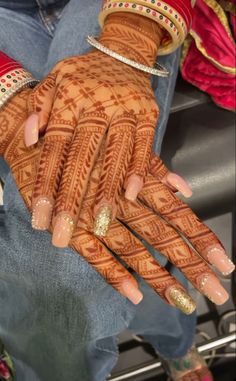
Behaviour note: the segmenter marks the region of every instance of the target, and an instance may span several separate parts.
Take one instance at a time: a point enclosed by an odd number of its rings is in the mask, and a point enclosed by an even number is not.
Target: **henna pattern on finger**
[[[190,249],[185,247],[182,239],[171,226],[164,222],[149,210],[153,206],[150,202],[155,200],[155,192],[161,199],[163,216],[170,210],[169,204],[163,205],[168,201],[161,197],[157,190],[162,188],[160,183],[148,175],[142,195],[148,190],[150,201],[148,207],[144,207],[141,203],[133,203],[123,200],[119,206],[119,217],[136,230],[140,235],[159,249],[180,267],[193,282],[197,283],[200,275],[205,277],[206,271],[209,275],[209,270],[204,261],[199,257],[195,257]],[[29,209],[31,205],[31,196],[37,168],[37,158],[42,144],[40,141],[38,147],[29,150],[25,148],[23,141],[23,120],[25,116],[24,108],[28,91],[24,90],[21,95],[14,98],[1,115],[7,115],[9,124],[16,126],[14,132],[10,126],[8,131],[3,134],[3,147],[8,147],[2,153],[10,164],[19,188]],[[170,275],[163,273],[148,252],[143,247],[138,239],[122,225],[114,221],[111,227],[112,233],[108,233],[107,237],[103,240],[114,252],[120,253],[121,258],[143,276],[149,284],[165,298],[167,290],[174,280]],[[92,207],[99,183],[105,151],[103,146],[100,158],[96,163],[92,172],[79,218],[78,225],[83,232],[99,242],[102,242],[88,232],[93,228],[93,220]],[[109,276],[112,262],[106,256],[103,263],[99,262],[99,256],[93,251],[92,258],[94,267],[98,266],[98,271]],[[119,283],[119,265],[114,261],[117,271],[113,271],[111,280],[116,288]],[[79,230],[76,230],[72,239],[74,248],[81,246]],[[18,119],[18,125],[15,124],[14,110]],[[102,253],[111,254],[103,248]],[[84,250],[89,256],[88,246]],[[11,131],[11,141],[7,140]],[[209,281],[204,277],[205,284]],[[117,284],[115,279],[117,276]]]
[[[190,241],[199,253],[207,260],[207,258],[204,252],[209,246],[220,243],[218,239],[212,231],[204,224],[203,224],[190,208],[163,184],[161,182],[157,184],[155,179],[151,176],[147,176],[144,187],[140,195],[140,199],[146,203],[154,210],[159,213],[170,223],[179,229]]]
[[[69,224],[76,224],[92,167],[100,147],[102,133],[99,129],[99,119],[96,126],[87,124],[82,127],[83,115],[90,115],[94,118],[98,115],[104,115],[104,123],[108,122],[106,139],[107,143],[104,161],[104,170],[101,176],[101,182],[95,202],[95,225],[102,228],[95,228],[97,235],[101,230],[105,234],[109,227],[110,222],[115,215],[117,200],[122,189],[127,172],[136,174],[143,178],[148,170],[154,132],[158,116],[158,110],[151,85],[150,76],[115,60],[98,51],[93,51],[82,56],[65,59],[58,63],[46,79],[34,90],[29,99],[29,109],[40,113],[40,125],[41,129],[48,123],[46,131],[36,178],[33,197],[34,210],[33,214],[33,226],[39,229],[48,228],[50,211],[43,212],[40,208],[41,202],[46,199],[52,205],[54,220],[61,214],[62,224],[68,234],[64,241],[59,241],[60,247],[67,245],[73,229],[69,229]],[[99,39],[117,51],[123,50],[127,56],[135,58],[147,64],[153,63],[162,37],[162,32],[158,25],[137,16],[134,21],[131,14],[109,16]],[[137,32],[137,19],[139,24],[143,26],[145,33]],[[74,161],[76,146],[78,151],[78,160]],[[39,217],[46,213],[48,217],[43,218]],[[116,126],[114,121],[117,117],[118,122]],[[134,119],[128,124],[127,119]],[[103,206],[108,211],[104,214]],[[61,228],[58,224],[58,233]],[[73,135],[74,140],[71,145]]]
[[[192,250],[175,230],[162,219],[147,209],[140,203],[132,203],[124,199],[120,206],[118,217],[123,221],[131,228],[146,240],[154,248],[166,256],[168,260],[181,270],[186,277],[193,285],[197,289],[218,304],[221,304],[221,300],[227,298],[220,284],[217,280],[212,270],[201,257]],[[203,284],[204,274],[211,278],[222,297],[218,298],[217,294],[213,296],[212,289],[209,294]]]
[[[160,181],[162,181],[169,171],[167,167],[164,164],[160,157],[154,154],[151,155],[150,166],[150,174],[154,177]]]

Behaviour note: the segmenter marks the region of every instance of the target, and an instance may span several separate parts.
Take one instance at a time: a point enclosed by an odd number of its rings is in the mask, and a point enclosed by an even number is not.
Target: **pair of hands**
[[[58,63],[47,78],[34,90],[23,90],[1,112],[1,139],[0,152],[10,164],[19,189],[29,209],[33,211],[33,226],[40,229],[49,229],[53,234],[53,244],[63,247],[69,244],[100,272],[110,284],[133,302],[138,303],[142,297],[135,279],[111,253],[116,253],[154,289],[163,299],[190,314],[196,306],[181,284],[157,263],[130,228],[137,232],[145,241],[161,252],[182,271],[197,289],[218,304],[224,303],[228,296],[208,264],[213,264],[224,274],[234,270],[217,238],[173,192],[177,189],[190,196],[190,190],[178,175],[170,174],[158,158],[154,157],[150,160],[152,141],[158,114],[158,110],[148,76],[96,51],[80,57],[73,57]],[[130,19],[113,17],[105,26],[101,39],[107,46],[127,55],[127,50],[137,61],[150,64],[156,55],[158,30],[153,27],[143,33],[137,31]],[[37,147],[27,149],[24,144],[24,135],[28,147],[38,141]],[[30,109],[31,115],[23,128]],[[45,137],[37,141],[40,132]],[[121,192],[126,186],[125,198]],[[186,243],[185,237],[193,247]],[[134,201],[139,193],[138,201]]]
[[[195,304],[179,282],[156,262],[137,236],[131,232],[130,228],[135,231],[148,243],[163,254],[174,264],[178,267],[199,291],[207,296],[217,304],[222,304],[229,297],[209,265],[213,264],[222,272],[228,272],[232,271],[223,249],[217,238],[175,194],[168,184],[169,173],[159,158],[153,156],[151,161],[150,170],[145,179],[143,188],[139,195],[139,200],[135,202],[129,201],[122,195],[117,207],[117,218],[113,221],[106,237],[97,237],[92,233],[93,227],[93,217],[92,208],[95,196],[100,185],[99,181],[103,166],[105,150],[103,145],[98,159],[92,169],[87,189],[82,205],[76,229],[70,242],[70,246],[84,257],[112,286],[134,303],[138,303],[142,298],[136,280],[130,273],[116,258],[112,253],[116,253],[124,262],[144,279],[165,301],[187,313],[191,313],[195,308]],[[32,210],[32,193],[38,170],[40,154],[44,143],[44,139],[40,139],[36,147],[26,148],[24,142],[24,136],[25,120],[28,114],[27,103],[32,90],[27,89],[16,95],[2,110],[0,114],[1,137],[0,144],[0,153],[10,165],[19,190],[29,210]],[[194,249],[187,243],[186,239],[193,245]],[[217,260],[221,255],[222,261]]]

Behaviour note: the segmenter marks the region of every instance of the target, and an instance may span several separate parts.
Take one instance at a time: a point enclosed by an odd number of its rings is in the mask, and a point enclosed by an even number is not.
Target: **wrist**
[[[102,32],[99,37],[99,41],[107,47],[123,55],[127,58],[134,60],[145,65],[152,66],[154,64],[161,41],[163,32],[159,25],[154,21],[141,15],[122,12],[118,12],[108,16],[105,21]]]
[[[21,131],[20,127],[24,122],[28,116],[27,105],[26,101],[28,97],[30,90],[29,88],[22,90],[14,95],[0,110],[0,156],[3,156],[10,165],[15,156],[16,156],[15,147],[11,148],[13,140],[15,142],[16,135]]]
[[[25,87],[31,87],[35,85],[38,81],[35,80],[30,73],[25,70],[20,63],[19,63],[0,51],[0,108],[4,106],[8,101],[12,97],[20,90]]]

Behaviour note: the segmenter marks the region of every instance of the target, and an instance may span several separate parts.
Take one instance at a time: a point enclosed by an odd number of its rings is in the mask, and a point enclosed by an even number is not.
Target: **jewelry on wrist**
[[[99,22],[102,27],[107,16],[115,12],[130,12],[142,15],[151,19],[157,22],[168,32],[168,39],[165,39],[165,46],[161,45],[158,51],[158,55],[168,54],[175,50],[181,43],[180,38],[180,33],[168,19],[160,13],[156,11],[152,11],[151,8],[144,6],[136,6],[136,4],[128,2],[121,2],[117,3],[112,3],[114,4],[109,3],[106,7],[104,7],[102,11],[99,15]],[[109,9],[109,5],[113,5],[110,7]]]
[[[185,39],[188,33],[192,19],[193,12],[190,0],[179,0],[178,2],[171,0],[162,1],[160,0],[132,0],[126,1],[104,0],[102,10],[99,15],[99,22],[102,28],[107,17],[111,14],[117,12],[125,12],[136,13],[149,18],[158,23],[166,32],[158,51],[158,55],[163,55],[171,53],[181,45]]]
[[[38,82],[31,74],[24,69],[20,64],[9,57],[2,52],[0,52],[0,108],[4,106],[8,101],[12,97],[23,88],[35,86]]]
[[[110,56],[121,62],[126,64],[132,67],[147,73],[154,75],[164,77],[168,77],[169,73],[165,68],[158,63],[156,62],[153,67],[149,67],[132,60],[129,59],[111,50],[103,45],[99,42],[98,42],[96,38],[92,36],[87,36],[87,41],[89,44],[105,54]]]

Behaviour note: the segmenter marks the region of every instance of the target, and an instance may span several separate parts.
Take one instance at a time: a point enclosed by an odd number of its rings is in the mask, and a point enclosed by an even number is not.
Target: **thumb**
[[[53,103],[56,88],[55,83],[56,74],[50,74],[38,85],[34,88],[29,96],[28,101],[28,110],[30,115],[25,124],[25,143],[27,147],[37,143],[40,134],[44,133],[46,129],[50,115]]]

